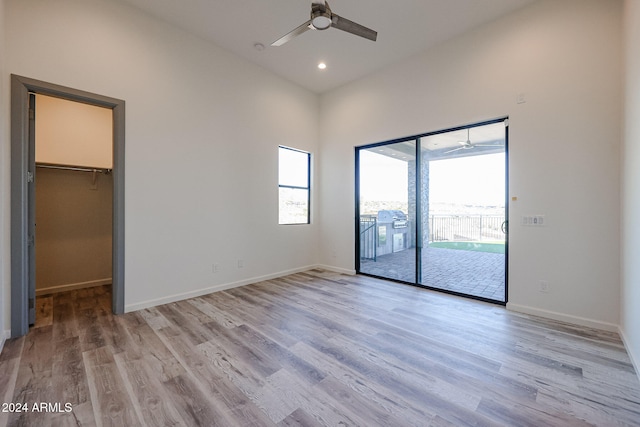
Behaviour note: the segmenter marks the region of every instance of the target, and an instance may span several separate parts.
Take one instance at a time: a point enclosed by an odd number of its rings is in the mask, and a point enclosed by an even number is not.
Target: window
[[[279,224],[310,224],[310,153],[286,147],[280,146],[279,149]]]

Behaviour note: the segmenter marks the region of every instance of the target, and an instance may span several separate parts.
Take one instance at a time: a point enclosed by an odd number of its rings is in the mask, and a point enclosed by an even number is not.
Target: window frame
[[[278,145],[278,225],[307,225],[311,224],[311,153],[307,151],[282,145]],[[307,209],[306,222],[281,222],[280,217],[281,217],[280,196],[280,189],[284,188],[298,190],[305,190],[307,193],[306,204],[307,202]],[[306,155],[306,186],[300,186],[285,184],[280,183],[280,172],[281,168],[280,157],[281,150],[288,150]]]

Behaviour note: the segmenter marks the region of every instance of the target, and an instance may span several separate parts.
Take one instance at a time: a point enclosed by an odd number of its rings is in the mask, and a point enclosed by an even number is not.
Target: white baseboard
[[[619,332],[619,326],[615,324],[595,320],[546,310],[511,303],[507,303],[505,307],[509,310],[521,313],[542,317],[573,324],[612,332]]]
[[[618,332],[622,340],[628,355],[635,370],[637,376],[640,380],[640,359],[638,358],[640,355],[634,355],[632,351],[632,347],[631,347],[622,327],[619,327]]]
[[[281,277],[317,268],[325,268],[317,265],[311,265],[270,274],[241,280],[239,281],[221,284],[184,293],[175,294],[165,297],[144,301],[137,303],[125,305],[125,312],[130,312],[152,307],[196,297],[216,292],[243,286]]]
[[[349,269],[327,265],[320,264],[315,266],[315,268],[322,269],[330,271],[337,273],[349,275],[355,275],[357,271]]]
[[[636,375],[640,380],[640,367],[638,355],[634,355],[623,330],[620,326],[611,323],[598,321],[591,319],[554,312],[515,304],[507,303],[507,309],[513,311],[522,313],[551,319],[582,326],[618,333],[621,338],[622,342],[634,368]]]
[[[48,295],[49,294],[69,291],[73,290],[86,288],[105,285],[112,283],[112,278],[106,278],[104,279],[96,280],[84,282],[61,285],[53,286],[36,290],[36,296]]]
[[[1,353],[4,346],[5,341],[11,337],[11,332],[10,330],[6,330],[4,331],[0,331],[0,353]]]

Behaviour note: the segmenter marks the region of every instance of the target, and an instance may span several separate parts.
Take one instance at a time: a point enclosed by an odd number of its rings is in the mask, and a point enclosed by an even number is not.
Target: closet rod
[[[90,168],[71,166],[58,165],[50,164],[39,163],[35,165],[38,168],[56,169],[65,170],[77,171],[90,172],[94,172],[107,174],[111,173],[112,169],[96,168]]]

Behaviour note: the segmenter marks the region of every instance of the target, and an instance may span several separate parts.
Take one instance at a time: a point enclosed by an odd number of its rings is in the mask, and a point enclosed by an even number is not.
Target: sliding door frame
[[[354,147],[355,171],[355,219],[354,223],[355,239],[355,272],[359,274],[411,285],[454,295],[460,296],[500,305],[506,305],[508,301],[509,230],[509,159],[509,119],[507,115],[495,119],[449,128],[361,146]],[[413,283],[395,279],[361,272],[360,218],[360,151],[410,141],[415,141],[416,151],[416,176],[421,177],[422,164],[421,147],[421,138],[488,125],[505,123],[505,220],[505,254],[504,301],[500,301],[440,288],[433,287],[422,283],[422,251],[423,247],[422,230],[422,221],[416,220],[415,235],[414,234],[416,258],[415,269],[415,279]],[[416,179],[416,186],[415,191],[417,218],[421,217],[422,211],[422,179]]]
[[[361,248],[359,235],[360,221],[360,151],[377,147],[380,147],[405,142],[414,141],[416,144],[416,151],[419,152],[420,148],[420,139],[422,135],[407,137],[360,146],[354,147],[355,169],[355,217],[354,221],[355,231],[355,269],[357,274],[368,275],[374,277],[378,277],[360,272],[361,263],[360,262],[360,250]],[[398,281],[395,279],[387,279],[389,280]],[[420,160],[416,159],[416,163]]]

